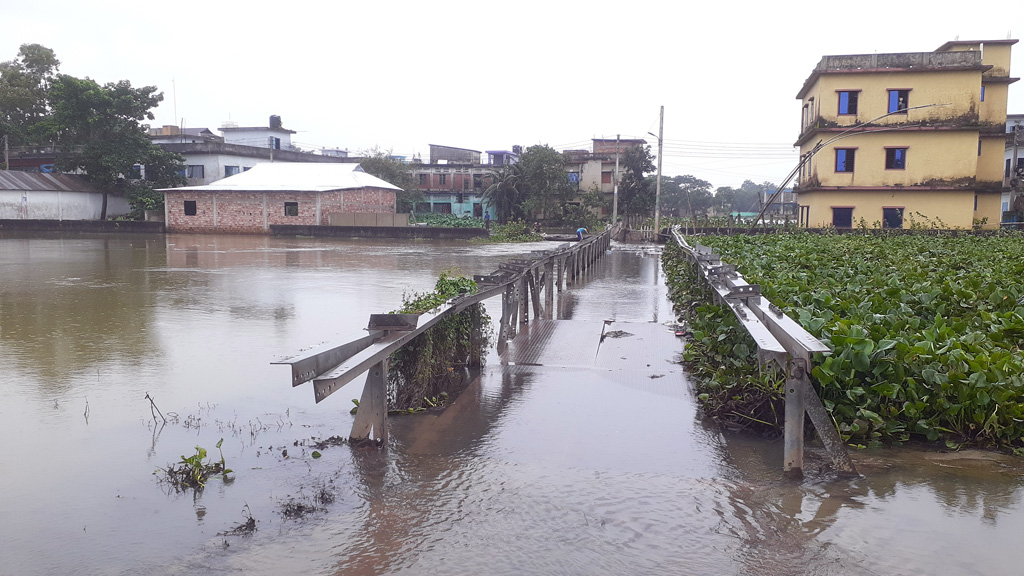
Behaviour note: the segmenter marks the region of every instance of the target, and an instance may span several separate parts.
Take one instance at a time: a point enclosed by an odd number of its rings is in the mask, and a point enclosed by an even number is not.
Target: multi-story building
[[[592,140],[592,151],[582,150],[567,150],[563,151],[566,169],[569,174],[570,182],[577,186],[580,194],[597,191],[604,195],[606,206],[601,209],[601,216],[607,216],[612,211],[608,208],[612,205],[616,182],[625,168],[623,163],[625,152],[631,148],[638,146],[644,146],[648,143],[642,139],[596,139]],[[619,165],[619,174],[615,174],[616,159]]]
[[[823,56],[796,96],[803,104],[798,142],[802,163],[797,190],[801,224],[847,228],[862,224],[900,229],[911,218],[950,228],[969,228],[984,221],[986,227],[998,227],[1004,182],[1003,165],[1008,85],[1018,80],[1009,76],[1011,48],[1016,40],[946,42],[934,52]]]
[[[423,194],[425,200],[416,206],[416,212],[433,212],[478,217],[482,217],[488,210],[482,197],[493,180],[493,172],[503,165],[516,163],[518,156],[518,146],[512,152],[501,150],[487,151],[488,163],[481,163],[481,151],[431,144],[428,164],[414,162],[412,169],[413,178],[418,190]],[[495,215],[492,207],[490,214]]]
[[[316,154],[294,150],[290,138],[294,131],[282,128],[280,116],[272,115],[268,127],[239,127],[231,125],[222,126],[219,130],[224,136],[218,136],[207,128],[180,128],[171,124],[149,130],[150,141],[168,151],[180,154],[184,158],[186,179],[189,186],[205,185],[248,170],[259,163],[284,162],[348,163],[358,162],[358,158],[347,158],[347,151],[331,150]]]

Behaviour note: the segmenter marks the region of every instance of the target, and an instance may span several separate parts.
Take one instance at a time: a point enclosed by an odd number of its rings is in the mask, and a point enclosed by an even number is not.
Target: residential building
[[[615,186],[625,168],[623,161],[626,151],[637,146],[646,146],[647,142],[642,139],[596,139],[592,140],[592,151],[582,150],[563,150],[566,168],[571,183],[577,186],[580,194],[597,190],[604,195],[607,206],[611,206],[614,196]],[[612,211],[606,207],[601,210],[601,216],[608,216]],[[615,174],[617,159],[619,167],[619,174]]]
[[[377,215],[390,216],[393,224],[396,208],[396,187],[363,171],[357,163],[337,164],[277,162],[256,164],[251,170],[202,186],[164,189],[166,229],[171,232],[232,233],[267,234],[272,225],[283,224],[323,226],[331,224],[333,220],[343,221],[345,215],[373,215],[374,226],[378,221]]]
[[[319,154],[297,151],[293,149],[290,137],[295,131],[283,129],[280,116],[273,115],[268,127],[239,127],[229,124],[219,129],[223,136],[218,136],[207,128],[181,128],[172,125],[153,129],[149,132],[151,140],[165,150],[179,154],[184,158],[186,179],[189,186],[205,185],[246,171],[260,163],[281,162],[354,163],[359,159],[348,158],[347,151],[334,149]]]
[[[519,152],[497,151],[488,151],[488,164],[481,163],[481,152],[475,150],[430,144],[429,163],[414,163],[411,171],[418,190],[423,194],[425,200],[416,206],[416,211],[451,214],[481,218],[488,212],[494,217],[493,207],[489,211],[483,200],[483,195],[493,181],[493,174],[500,166],[515,163]]]
[[[1018,79],[1009,77],[1011,48],[1017,40],[950,41],[933,52],[824,56],[807,78],[797,96],[802,102],[800,134],[795,144],[800,147],[802,164],[797,189],[801,225],[846,228],[860,225],[902,228],[912,219],[950,228],[970,228],[977,222],[989,227],[998,227],[1004,182],[1003,169],[1008,86]]]

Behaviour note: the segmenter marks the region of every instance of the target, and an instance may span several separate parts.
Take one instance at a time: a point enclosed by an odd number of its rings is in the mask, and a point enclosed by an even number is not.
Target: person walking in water
[[[583,235],[587,233],[587,229],[583,227],[577,229],[576,233],[579,241],[583,240]]]

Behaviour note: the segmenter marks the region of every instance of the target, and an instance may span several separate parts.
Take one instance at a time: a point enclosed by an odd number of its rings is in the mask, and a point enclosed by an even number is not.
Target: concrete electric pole
[[[660,106],[660,114],[658,140],[658,157],[657,172],[656,191],[655,214],[654,229],[655,227],[655,241],[657,242],[660,231],[660,201],[663,147],[663,134],[664,106]]]

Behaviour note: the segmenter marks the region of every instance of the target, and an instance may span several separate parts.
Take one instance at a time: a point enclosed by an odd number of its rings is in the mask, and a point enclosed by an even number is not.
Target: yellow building
[[[913,222],[950,228],[971,228],[976,222],[993,229],[1000,221],[1006,115],[1008,86],[1018,79],[1009,77],[1011,48],[1016,40],[948,42],[933,52],[824,56],[809,76],[797,96],[803,103],[799,140],[802,164],[797,189],[802,226],[868,227],[907,228]]]

